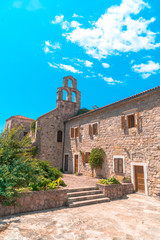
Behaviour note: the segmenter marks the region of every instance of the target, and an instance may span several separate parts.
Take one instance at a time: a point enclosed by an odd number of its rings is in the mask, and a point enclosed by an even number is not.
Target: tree
[[[91,151],[90,155],[89,156],[89,163],[92,169],[92,176],[93,174],[93,169],[100,167],[102,167],[102,166],[104,159],[105,153],[103,149],[101,148],[93,148]]]
[[[21,126],[19,127],[15,127],[13,128],[9,131],[4,131],[0,136],[0,201],[4,203],[2,204],[6,204],[10,205],[14,203],[17,196],[17,189],[21,187],[24,187],[28,185],[30,180],[32,179],[33,180],[35,176],[33,174],[32,153],[32,146],[31,139],[28,137],[24,137],[20,140],[19,136],[23,131],[23,127]]]

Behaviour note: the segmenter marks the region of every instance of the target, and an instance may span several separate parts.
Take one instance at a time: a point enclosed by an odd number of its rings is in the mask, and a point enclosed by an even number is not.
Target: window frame
[[[90,137],[94,136],[98,136],[99,134],[99,122],[97,121],[98,122],[89,123],[88,129],[89,127],[90,129],[90,124],[91,126],[91,134],[89,134]],[[93,125],[94,125],[97,124],[97,134],[93,134]],[[90,132],[90,131],[89,130],[89,132]]]
[[[80,126],[78,125],[76,126],[74,126],[70,127],[70,138],[73,139],[79,138],[80,134]],[[74,129],[74,137],[72,137],[71,133],[71,129]],[[78,136],[75,135],[77,135],[76,132],[77,127],[79,129],[78,132]]]
[[[136,118],[135,120],[135,115],[133,112],[132,114],[128,114],[127,117],[127,127],[130,128],[134,128],[136,124],[135,123]],[[133,126],[131,126],[131,117],[133,117]]]
[[[125,174],[125,157],[121,155],[114,155],[113,158],[113,172],[117,175]],[[115,170],[115,162],[114,164],[115,160],[116,159],[118,159],[116,158],[124,160],[123,161],[123,173],[116,173]]]
[[[62,143],[63,141],[63,132],[60,130],[58,130],[57,133],[57,143]],[[61,138],[60,138],[59,134],[61,131]]]

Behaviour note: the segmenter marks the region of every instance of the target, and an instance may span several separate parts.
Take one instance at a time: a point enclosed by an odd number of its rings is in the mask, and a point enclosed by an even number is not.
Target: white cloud
[[[55,64],[48,63],[50,67],[64,69],[62,70],[69,71],[75,73],[83,73],[83,72],[76,69],[72,66],[71,65],[61,64],[62,63],[58,64],[54,63]]]
[[[108,9],[105,14],[101,15],[98,21],[92,23],[90,28],[84,28],[79,26],[81,25],[76,23],[75,29],[71,30],[67,33],[62,35],[73,43],[77,44],[85,49],[86,53],[97,59],[106,58],[107,55],[119,54],[119,52],[136,52],[145,49],[145,50],[154,49],[160,47],[160,43],[156,43],[156,33],[155,33],[148,29],[149,24],[155,21],[155,18],[151,18],[150,20],[147,20],[142,17],[138,17],[141,10],[145,8],[150,6],[142,0],[123,0],[119,6],[113,6]],[[134,15],[138,15],[137,20]]]
[[[43,49],[45,50],[43,51],[47,54],[48,53],[53,53],[52,49],[53,50],[58,49],[61,49],[61,44],[58,42],[53,43],[55,44],[50,43],[52,42],[48,40],[46,42],[45,40],[45,45]],[[52,50],[50,50],[51,48]]]
[[[106,63],[102,63],[102,66],[105,68],[109,68],[110,66],[110,65]]]
[[[135,72],[140,73],[143,79],[149,78],[148,77],[152,74],[156,74],[159,69],[160,71],[160,64],[158,63],[156,63],[152,61],[148,61],[148,63],[146,64],[141,63],[143,64],[141,64],[132,66],[132,68]]]
[[[83,16],[78,15],[74,13],[72,17],[75,18],[83,18]]]
[[[62,24],[62,29],[69,30],[70,26],[70,23],[67,21],[63,21]]]
[[[81,25],[83,24],[80,24],[80,23],[76,21],[72,21],[71,23],[71,27],[76,28],[77,28]]]
[[[118,80],[114,80],[112,77],[108,77],[107,79],[107,77],[103,77],[104,81],[105,81],[110,85],[115,85],[117,83],[122,83],[122,82]]]
[[[53,51],[52,51],[46,46],[43,48],[45,53],[47,54],[48,53],[53,53]]]
[[[63,22],[64,16],[65,15],[60,15],[58,16],[59,15],[55,16],[55,20],[53,22],[53,19],[51,23],[54,24],[60,23]]]
[[[85,63],[84,64],[88,67],[92,67],[93,63],[87,60],[83,62]]]

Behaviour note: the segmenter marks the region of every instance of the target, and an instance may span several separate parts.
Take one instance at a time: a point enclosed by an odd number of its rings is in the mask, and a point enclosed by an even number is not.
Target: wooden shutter
[[[71,138],[74,138],[74,128],[71,128]]]
[[[118,173],[118,159],[116,157],[114,160],[114,172],[117,173]]]
[[[92,136],[92,127],[90,123],[89,126],[89,136]]]
[[[86,152],[85,155],[85,163],[88,163],[89,159],[90,152]]]
[[[139,116],[139,112],[135,112],[137,113],[134,113],[135,119],[135,127],[139,128],[140,124]]]
[[[76,137],[79,137],[79,127],[77,127],[76,130]]]
[[[85,156],[83,151],[82,153],[82,162],[84,165],[85,161]]]
[[[125,115],[121,116],[121,128],[124,129],[125,129],[125,116],[123,116]]]
[[[98,133],[98,124],[96,123],[94,124],[93,125],[93,135],[97,135]]]
[[[118,173],[121,174],[123,173],[123,159],[118,159]]]

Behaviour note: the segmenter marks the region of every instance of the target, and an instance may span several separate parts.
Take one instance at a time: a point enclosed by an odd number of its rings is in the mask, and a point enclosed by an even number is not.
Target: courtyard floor
[[[73,174],[63,174],[63,179],[66,184],[67,184],[67,188],[76,188],[83,187],[92,186],[96,186],[96,182],[97,183],[99,179],[98,178],[94,178],[82,175],[78,176]]]
[[[123,199],[116,200],[110,202],[93,205],[76,208],[63,208],[43,211],[2,218],[0,220],[0,240],[51,240],[55,239],[64,240],[134,240],[160,240],[160,201],[153,199],[153,198],[136,194],[132,194]]]

